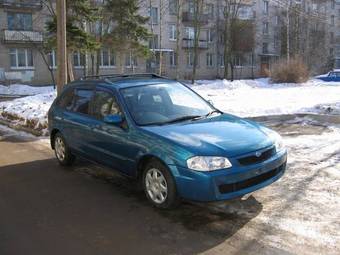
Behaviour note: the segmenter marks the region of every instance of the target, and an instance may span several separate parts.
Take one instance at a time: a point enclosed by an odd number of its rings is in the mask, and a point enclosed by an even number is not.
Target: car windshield
[[[156,84],[132,87],[121,89],[121,92],[130,113],[135,121],[139,125],[161,125],[190,120],[199,119],[208,116],[217,111],[211,105],[185,86],[179,83],[175,82],[174,83],[164,84]]]

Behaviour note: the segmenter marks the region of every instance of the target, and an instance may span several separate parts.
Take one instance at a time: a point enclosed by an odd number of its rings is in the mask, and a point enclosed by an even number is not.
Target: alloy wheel
[[[151,200],[158,204],[162,204],[167,198],[168,192],[168,186],[165,178],[161,171],[157,169],[153,168],[148,170],[145,176],[145,184],[146,190]]]

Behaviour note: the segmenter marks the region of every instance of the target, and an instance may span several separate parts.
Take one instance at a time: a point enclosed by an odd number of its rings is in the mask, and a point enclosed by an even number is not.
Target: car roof
[[[158,84],[167,83],[167,84],[171,83],[175,83],[178,81],[173,80],[153,74],[134,74],[130,75],[115,75],[109,76],[111,75],[95,76],[89,76],[73,82],[68,85],[81,86],[91,84],[95,84],[107,87],[112,88],[120,89],[125,88],[141,86]]]

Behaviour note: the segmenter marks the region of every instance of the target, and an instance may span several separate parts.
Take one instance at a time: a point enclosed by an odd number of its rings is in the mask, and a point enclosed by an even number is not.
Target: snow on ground
[[[21,126],[32,128],[38,130],[46,131],[47,127],[47,113],[52,103],[56,96],[56,92],[50,92],[48,93],[38,94],[33,96],[29,96],[13,100],[0,103],[0,114],[4,119],[9,120],[14,124]]]
[[[54,91],[53,86],[49,86],[37,87],[20,84],[14,84],[8,86],[0,85],[0,95],[7,95],[26,96],[37,95],[37,94],[53,92]]]
[[[202,96],[207,99],[212,101],[216,107],[223,111],[245,117],[302,113],[321,113],[319,112],[328,113],[334,111],[340,111],[340,82],[325,82],[315,79],[302,84],[270,84],[268,79],[258,79],[256,80],[239,80],[232,82],[226,80],[206,81],[199,81],[191,87]]]
[[[212,101],[217,108],[225,112],[234,114],[243,117],[303,113],[313,113],[336,114],[340,114],[340,83],[332,82],[324,82],[320,80],[314,79],[302,84],[270,84],[268,79],[258,79],[254,80],[238,80],[231,82],[226,80],[198,81],[191,87],[206,99]],[[13,85],[7,88],[7,94],[31,94],[35,95],[0,103],[0,114],[3,118],[17,121],[18,125],[22,125],[41,130],[47,128],[47,112],[56,95],[52,87],[32,87],[25,85]],[[0,94],[6,92],[4,86],[0,86]]]

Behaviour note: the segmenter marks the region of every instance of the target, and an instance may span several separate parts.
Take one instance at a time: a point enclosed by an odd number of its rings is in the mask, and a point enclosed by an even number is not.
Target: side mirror
[[[108,124],[112,124],[117,125],[121,124],[123,121],[123,119],[121,115],[117,114],[111,114],[113,115],[108,115],[104,117],[104,122]]]

